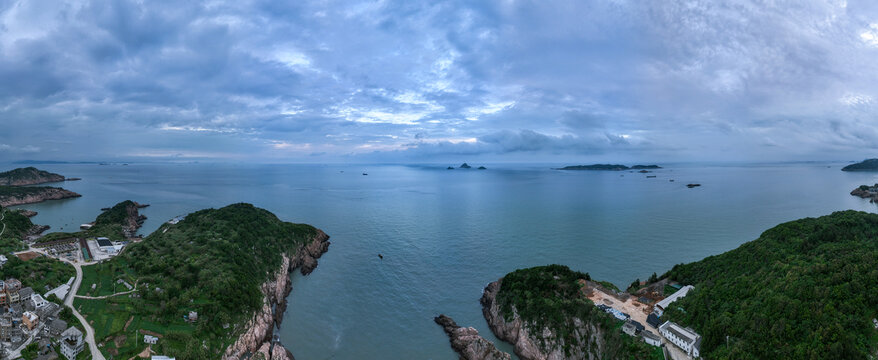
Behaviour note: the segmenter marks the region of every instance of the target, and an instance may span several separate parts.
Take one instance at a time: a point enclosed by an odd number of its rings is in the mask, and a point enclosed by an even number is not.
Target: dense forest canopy
[[[694,328],[704,336],[701,352],[706,358],[755,359],[827,359],[831,358],[858,359],[874,358],[878,344],[878,333],[871,321],[878,316],[878,215],[862,212],[844,211],[817,218],[808,218],[781,224],[765,232],[756,240],[746,243],[734,250],[693,263],[676,266],[665,275],[682,283],[695,285],[695,290],[669,308],[664,317]]]

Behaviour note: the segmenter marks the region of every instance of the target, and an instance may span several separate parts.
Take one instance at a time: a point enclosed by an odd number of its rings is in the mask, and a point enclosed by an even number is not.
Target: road
[[[0,221],[1,223],[3,219],[4,221],[5,216],[5,212],[1,209],[0,210]],[[5,223],[2,223],[3,227],[1,231],[0,229],[0,237],[5,231],[6,227]]]
[[[62,258],[57,258],[57,259],[73,266],[76,271],[76,277],[64,301],[64,305],[71,309],[73,313],[79,320],[86,332],[86,342],[88,343],[92,356],[92,360],[107,360],[105,358],[98,348],[94,336],[94,329],[88,324],[86,320],[76,309],[73,305],[73,303],[83,278],[83,274],[81,266],[78,262],[72,262]],[[43,250],[35,248],[31,248],[26,251],[33,251],[48,256]]]

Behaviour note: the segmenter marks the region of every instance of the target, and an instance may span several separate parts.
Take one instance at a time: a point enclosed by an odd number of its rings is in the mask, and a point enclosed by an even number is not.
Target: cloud
[[[214,1],[202,3],[69,0],[48,4],[38,1],[0,1],[0,142],[9,158],[24,156],[23,148],[49,159],[114,158],[118,156],[240,158],[269,161],[302,159],[408,161],[422,157],[465,154],[486,156],[523,155],[538,161],[563,156],[662,156],[675,159],[730,156],[730,148],[741,160],[766,158],[759,149],[769,145],[775,158],[859,158],[878,147],[872,137],[878,92],[878,6],[869,1],[769,2],[743,0],[731,4],[707,1],[631,3],[622,1],[498,2],[439,1],[425,3],[394,0],[329,2]]]

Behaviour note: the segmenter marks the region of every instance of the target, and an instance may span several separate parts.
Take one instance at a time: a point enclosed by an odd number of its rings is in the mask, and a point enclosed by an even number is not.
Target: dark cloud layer
[[[0,159],[108,160],[113,159],[202,159],[264,161],[409,161],[458,159],[560,161],[597,159],[670,160],[857,159],[873,155],[878,146],[875,103],[878,91],[878,7],[867,1],[740,1],[630,2],[625,0],[544,2],[507,0],[483,2],[335,1],[134,2],[130,1],[0,1]]]

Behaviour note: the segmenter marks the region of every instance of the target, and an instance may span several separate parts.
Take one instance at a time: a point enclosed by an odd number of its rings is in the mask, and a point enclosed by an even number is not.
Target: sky
[[[80,1],[0,0],[0,160],[117,161],[367,162],[605,162],[858,160],[878,156],[878,1],[587,1],[470,1],[205,1]]]

